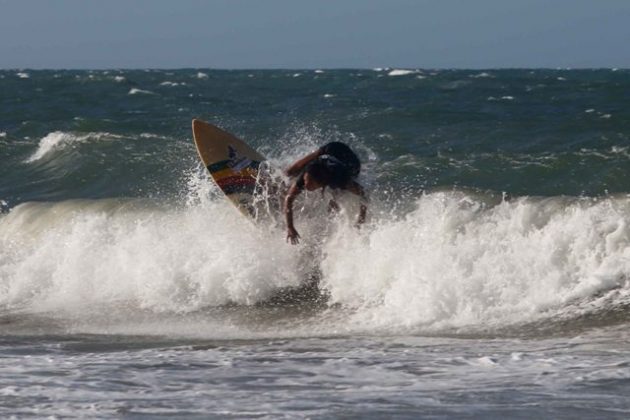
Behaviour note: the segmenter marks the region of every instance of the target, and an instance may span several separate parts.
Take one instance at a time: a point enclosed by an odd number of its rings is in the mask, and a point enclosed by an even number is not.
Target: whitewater
[[[20,417],[153,417],[319,418],[342,417],[409,418],[628,418],[630,385],[630,186],[626,176],[630,127],[619,86],[630,84],[628,71],[510,70],[463,71],[411,69],[263,71],[221,71],[193,69],[172,71],[56,71],[0,72],[3,91],[0,131],[0,263],[0,414]],[[302,194],[296,205],[296,226],[303,239],[298,247],[287,243],[281,216],[248,221],[225,199],[197,160],[189,129],[192,116],[212,121],[240,136],[267,156],[272,167],[281,168],[329,140],[345,141],[359,153],[364,165],[359,181],[370,191],[369,218],[359,230],[355,226],[358,205],[352,196],[338,196],[340,213],[327,213],[330,192]]]

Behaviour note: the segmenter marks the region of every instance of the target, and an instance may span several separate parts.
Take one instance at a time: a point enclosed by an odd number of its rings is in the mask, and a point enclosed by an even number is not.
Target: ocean
[[[460,418],[471,419],[538,418],[630,418],[630,69],[413,70],[388,68],[345,70],[1,70],[0,80],[0,417],[26,418]],[[327,213],[328,192],[302,194],[296,205],[295,224],[303,239],[299,245],[288,244],[282,220],[251,223],[224,199],[199,161],[192,139],[191,120],[198,117],[237,135],[268,158],[271,168],[282,168],[328,141],[346,141],[364,162],[359,181],[370,194],[367,223],[356,229],[357,199],[339,194],[340,212]],[[293,293],[316,281],[318,293]]]

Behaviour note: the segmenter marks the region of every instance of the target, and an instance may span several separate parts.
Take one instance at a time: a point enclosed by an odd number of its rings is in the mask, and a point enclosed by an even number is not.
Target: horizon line
[[[20,67],[0,68],[0,71],[170,71],[193,70],[224,71],[315,71],[319,70],[326,71],[348,71],[365,70],[376,71],[399,70],[422,71],[486,71],[509,70],[549,70],[560,71],[583,70],[609,70],[613,71],[624,70],[630,70],[630,67],[603,66],[581,67],[563,66],[549,67],[522,67],[516,66],[494,67],[411,67],[401,66],[369,67],[262,67],[258,68],[254,67],[190,67],[185,67],[40,67]]]

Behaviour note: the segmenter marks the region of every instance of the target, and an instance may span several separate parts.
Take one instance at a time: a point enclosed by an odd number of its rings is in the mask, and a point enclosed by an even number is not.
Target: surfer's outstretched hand
[[[292,244],[298,244],[299,242],[300,235],[298,233],[294,228],[288,228],[287,235],[287,241],[291,243]]]

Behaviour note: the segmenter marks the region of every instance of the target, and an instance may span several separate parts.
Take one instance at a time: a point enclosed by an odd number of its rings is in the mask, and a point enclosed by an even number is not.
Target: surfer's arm
[[[286,196],[284,203],[284,211],[286,220],[287,230],[287,241],[289,241],[293,244],[297,244],[299,241],[299,235],[294,226],[293,215],[293,204],[297,196],[301,193],[301,189],[298,187],[297,183],[294,182],[289,189]]]
[[[306,165],[318,157],[322,154],[322,150],[318,149],[292,164],[289,168],[286,169],[285,174],[291,177],[296,176],[303,170]]]
[[[360,203],[359,218],[358,216],[357,226],[359,226],[365,222],[367,207],[368,198],[363,187],[355,181],[353,181],[348,185],[347,190],[359,196],[361,200]]]

